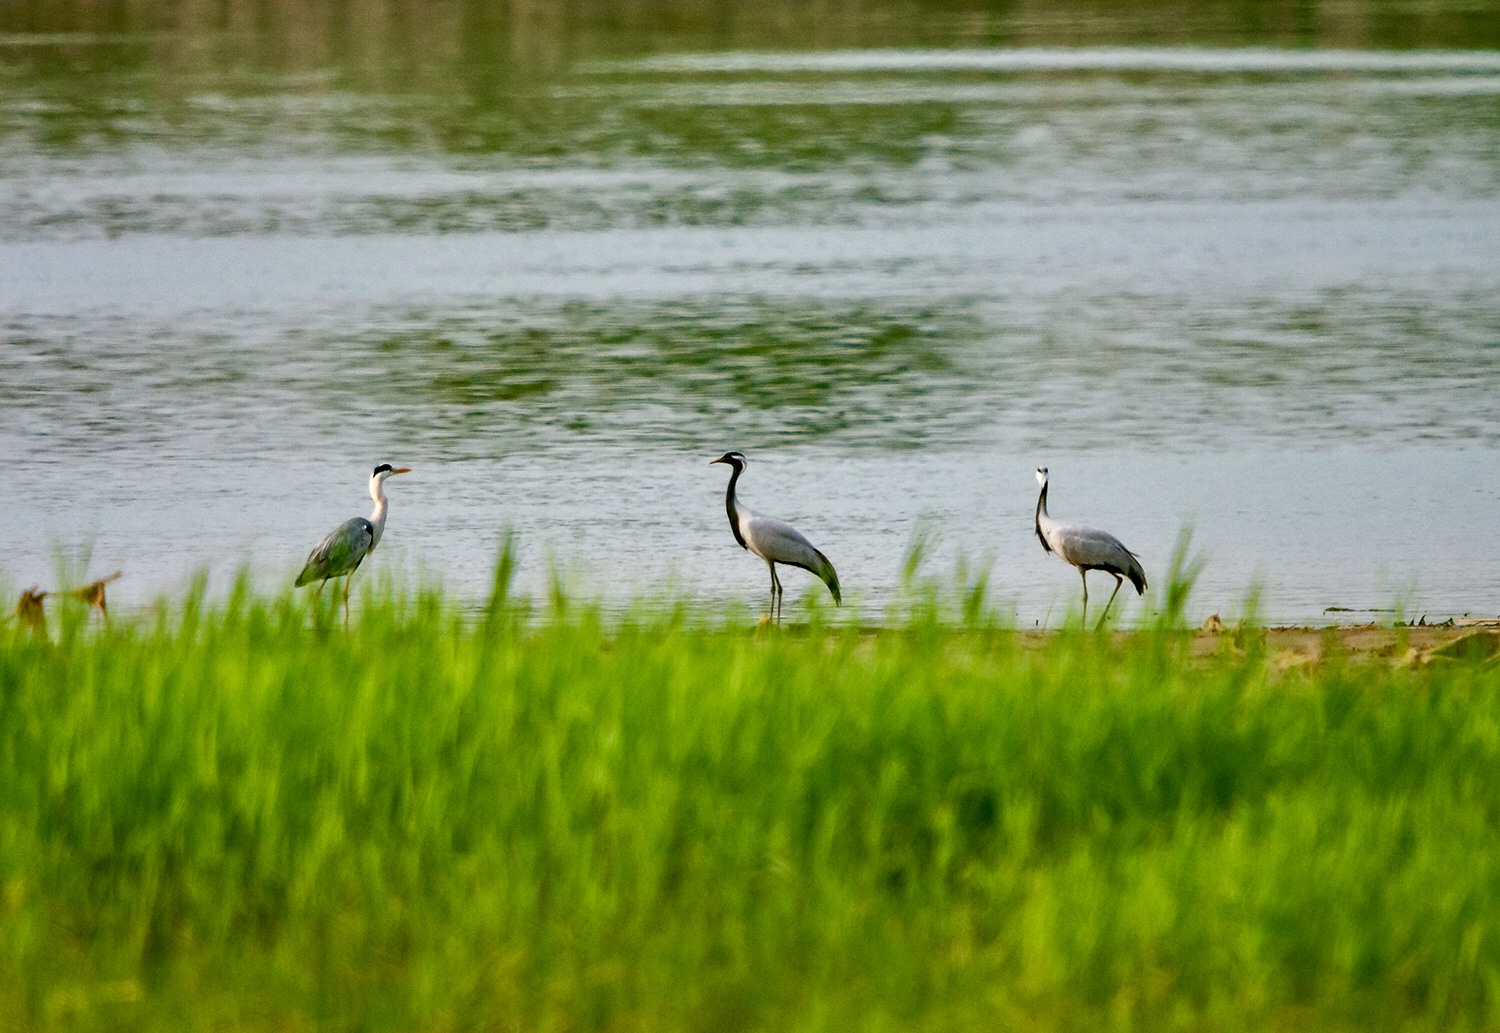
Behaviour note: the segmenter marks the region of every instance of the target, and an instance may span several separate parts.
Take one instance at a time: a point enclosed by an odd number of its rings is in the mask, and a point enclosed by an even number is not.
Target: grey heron
[[[1146,576],[1137,558],[1115,537],[1107,532],[1083,526],[1063,523],[1052,518],[1047,511],[1048,470],[1044,467],[1035,470],[1040,489],[1035,518],[1035,532],[1045,551],[1056,554],[1079,571],[1083,582],[1083,617],[1086,622],[1088,596],[1086,574],[1090,570],[1102,570],[1115,577],[1116,586],[1100,619],[1101,625],[1125,578],[1129,579],[1140,596],[1147,586]]]
[[[726,495],[726,506],[731,530],[738,544],[766,562],[771,576],[771,614],[779,622],[783,590],[775,568],[777,563],[799,567],[813,573],[827,585],[837,605],[841,605],[841,592],[837,574],[831,562],[798,531],[788,523],[756,512],[748,507],[739,505],[736,498],[736,484],[747,465],[746,457],[741,452],[731,451],[709,463],[730,465],[733,469]]]
[[[369,492],[375,504],[370,518],[354,517],[342,523],[331,532],[313,549],[295,583],[298,588],[315,580],[319,583],[314,597],[320,595],[323,584],[328,579],[345,576],[344,601],[345,624],[348,624],[348,596],[353,574],[361,563],[380,543],[387,516],[387,501],[383,488],[384,481],[394,475],[410,473],[409,467],[394,468],[387,462],[375,467],[369,482]]]

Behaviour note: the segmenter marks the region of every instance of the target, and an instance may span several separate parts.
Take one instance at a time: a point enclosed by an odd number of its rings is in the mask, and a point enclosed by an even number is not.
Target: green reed
[[[200,593],[104,628],[64,613],[46,639],[0,627],[0,1028],[8,1030],[708,1030],[1483,1029],[1500,1022],[1500,670],[1460,663],[1416,669],[1339,657],[1281,673],[1256,643],[1195,660],[1170,619],[1136,633],[1027,635],[991,625],[971,580],[913,606],[883,630],[811,625],[755,629],[747,617],[660,603],[615,615],[558,594],[543,613],[509,597],[503,561],[492,603],[476,615],[437,593],[370,592],[358,598],[350,628],[300,597],[259,595],[244,583],[213,604]]]

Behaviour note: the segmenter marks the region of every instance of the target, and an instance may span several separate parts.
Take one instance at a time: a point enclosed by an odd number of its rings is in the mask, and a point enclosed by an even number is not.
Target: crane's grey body
[[[1141,596],[1147,586],[1146,575],[1137,558],[1113,534],[1093,528],[1057,521],[1047,512],[1048,472],[1046,468],[1039,468],[1036,473],[1040,488],[1035,520],[1035,531],[1045,550],[1055,554],[1079,570],[1083,583],[1083,614],[1086,621],[1088,595],[1086,575],[1088,570],[1102,570],[1115,577],[1116,586],[1100,619],[1101,624],[1126,577]]]
[[[738,502],[736,495],[736,483],[748,462],[739,452],[729,452],[709,464],[723,463],[731,466],[733,470],[726,493],[726,508],[731,530],[738,544],[766,562],[771,574],[771,614],[779,621],[783,590],[775,568],[778,563],[802,568],[816,575],[827,585],[837,605],[841,605],[841,591],[836,571],[830,561],[802,534],[786,522],[760,513]]]
[[[345,623],[348,619],[348,597],[353,575],[363,561],[378,545],[383,533],[387,514],[387,502],[382,485],[389,476],[410,472],[408,468],[393,469],[389,464],[379,464],[371,476],[369,490],[375,505],[370,518],[354,517],[340,524],[314,547],[295,583],[297,588],[317,580],[320,594],[323,583],[332,578],[345,577],[344,596]]]

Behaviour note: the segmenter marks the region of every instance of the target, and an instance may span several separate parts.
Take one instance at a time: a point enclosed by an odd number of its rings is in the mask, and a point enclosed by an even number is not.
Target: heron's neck
[[[369,519],[373,529],[372,541],[370,547],[371,552],[377,546],[382,536],[387,514],[387,500],[383,490],[383,482],[379,479],[372,479],[370,487],[370,494],[374,502],[374,509]]]
[[[736,484],[743,468],[736,464],[729,482],[726,495],[726,508],[732,532],[737,542],[744,548],[748,548],[739,528],[738,521],[736,499]]]

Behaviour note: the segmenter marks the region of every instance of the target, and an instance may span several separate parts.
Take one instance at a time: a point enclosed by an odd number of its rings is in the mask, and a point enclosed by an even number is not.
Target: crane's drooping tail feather
[[[820,565],[820,569],[812,570],[828,587],[837,605],[841,605],[841,592],[837,574],[831,562],[820,551],[813,549],[815,556]]]
[[[1129,568],[1124,572],[1137,592],[1138,596],[1142,596],[1147,585],[1146,575],[1135,554],[1130,553],[1131,563]]]

